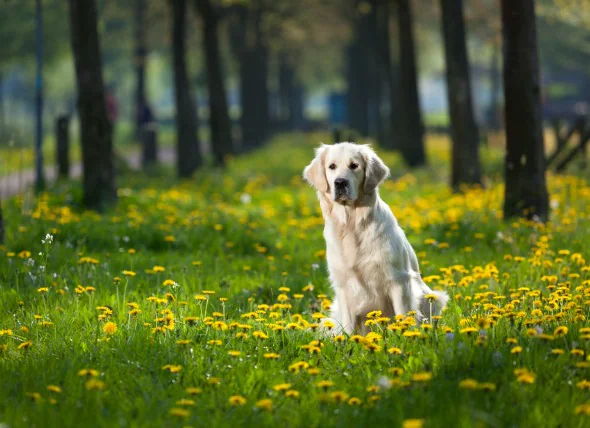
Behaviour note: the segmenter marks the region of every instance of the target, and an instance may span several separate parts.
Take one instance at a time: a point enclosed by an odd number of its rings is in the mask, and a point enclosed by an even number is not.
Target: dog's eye
[[[352,170],[354,170],[359,167],[358,163],[351,163],[349,166],[349,168]]]
[[[333,163],[329,165],[329,168],[332,170],[336,169],[336,164]]]

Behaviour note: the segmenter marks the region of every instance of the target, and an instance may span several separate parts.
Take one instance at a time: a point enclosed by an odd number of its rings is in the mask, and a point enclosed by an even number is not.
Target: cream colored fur
[[[379,310],[388,318],[415,310],[417,319],[421,321],[441,313],[448,300],[448,295],[443,291],[433,291],[421,279],[417,257],[390,208],[379,196],[378,187],[389,175],[389,169],[369,146],[350,143],[339,143],[332,145],[322,145],[316,151],[316,157],[304,170],[303,177],[316,189],[325,223],[324,232],[330,281],[335,294],[331,310],[331,317],[336,326],[334,333],[343,331],[349,334],[362,329],[367,312]],[[348,180],[347,197],[337,197],[334,183],[336,179]],[[423,298],[424,294],[434,294],[438,297],[432,306]]]

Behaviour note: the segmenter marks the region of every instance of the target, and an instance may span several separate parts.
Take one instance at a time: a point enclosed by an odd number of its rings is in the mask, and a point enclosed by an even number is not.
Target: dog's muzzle
[[[348,184],[349,184],[348,180],[341,178],[337,178],[334,182],[335,195],[336,199],[341,199],[339,198],[347,197],[348,193]]]

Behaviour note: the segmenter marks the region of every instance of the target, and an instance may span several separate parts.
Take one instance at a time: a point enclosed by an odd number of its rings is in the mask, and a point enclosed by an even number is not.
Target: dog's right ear
[[[316,149],[316,155],[314,159],[303,171],[303,176],[305,180],[319,191],[325,193],[329,191],[329,186],[326,178],[324,165],[326,153],[328,146],[326,145],[322,145]]]

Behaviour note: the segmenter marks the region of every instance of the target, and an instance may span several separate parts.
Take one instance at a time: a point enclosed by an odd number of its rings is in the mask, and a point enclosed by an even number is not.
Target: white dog
[[[349,334],[362,328],[367,312],[379,310],[387,318],[414,310],[418,321],[440,314],[449,299],[445,291],[433,291],[421,279],[417,257],[390,208],[379,196],[378,187],[389,175],[389,169],[369,146],[350,143],[339,143],[332,145],[323,145],[316,150],[316,158],[304,169],[303,176],[316,189],[325,222],[324,235],[327,248],[327,260],[330,279],[335,295],[331,310],[331,317],[336,326],[334,332],[345,331]],[[433,303],[423,297],[427,294],[432,294]]]

